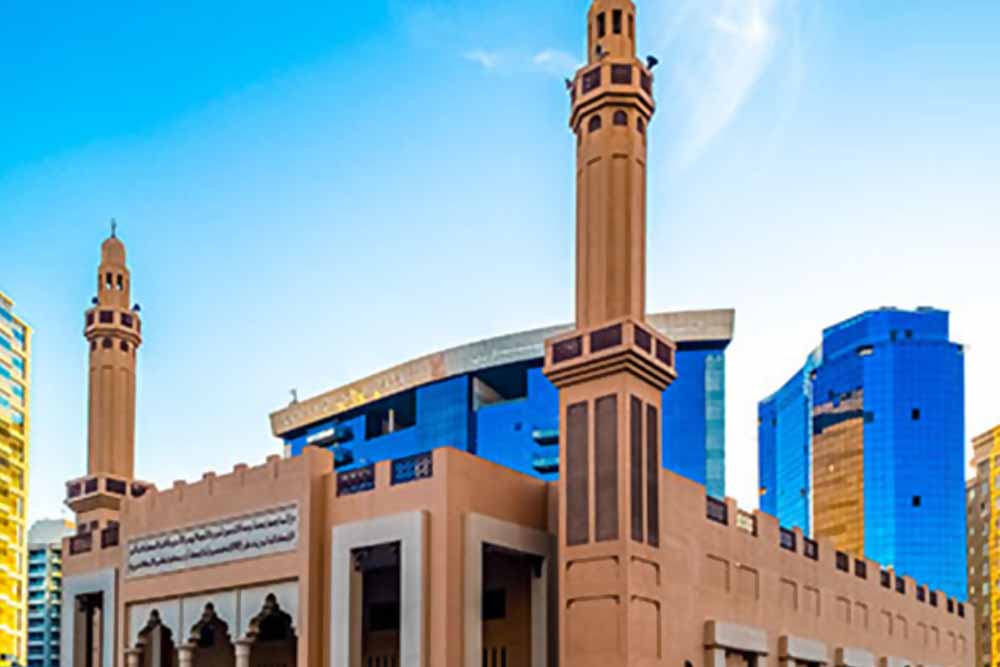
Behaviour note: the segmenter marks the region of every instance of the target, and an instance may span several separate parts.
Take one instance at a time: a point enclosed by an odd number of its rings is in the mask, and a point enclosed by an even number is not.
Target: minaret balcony
[[[123,498],[138,498],[145,494],[148,489],[152,487],[150,483],[128,480],[112,476],[98,475],[75,479],[66,483],[66,503],[74,512],[79,513],[99,509],[119,509]]]
[[[634,106],[640,109],[650,118],[655,111],[655,103],[653,97],[653,77],[651,71],[633,58],[609,58],[598,63],[581,68],[577,73],[574,80],[569,83],[573,110],[571,116],[571,126],[575,128],[581,116],[610,103]]]
[[[663,390],[676,379],[675,362],[676,344],[646,324],[627,317],[558,336],[546,341],[546,354],[543,372],[557,387],[561,388],[622,372],[629,372]]]
[[[84,334],[87,339],[108,335],[114,335],[128,339],[135,345],[139,344],[141,337],[141,319],[138,313],[132,310],[105,305],[99,305],[85,312],[85,323]]]

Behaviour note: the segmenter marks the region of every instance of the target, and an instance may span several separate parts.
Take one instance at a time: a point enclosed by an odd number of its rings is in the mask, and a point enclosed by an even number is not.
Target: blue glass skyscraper
[[[962,346],[950,341],[948,312],[927,308],[908,311],[887,308],[862,314],[824,330],[822,345],[782,388],[759,405],[759,469],[763,509],[776,515],[784,525],[799,525],[816,536],[828,536],[844,551],[861,553],[961,599],[966,593],[964,486],[964,359]]]

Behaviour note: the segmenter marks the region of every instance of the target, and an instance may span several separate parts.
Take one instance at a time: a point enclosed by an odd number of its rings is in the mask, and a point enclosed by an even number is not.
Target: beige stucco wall
[[[435,450],[433,478],[391,486],[391,462],[377,463],[374,490],[338,498],[330,453],[315,449],[291,460],[270,459],[265,465],[183,484],[126,503],[122,516],[122,541],[293,503],[299,508],[300,534],[296,550],[287,553],[145,577],[124,577],[125,547],[65,558],[67,578],[117,567],[117,664],[122,665],[122,647],[133,642],[140,616],[159,601],[166,608],[189,608],[183,625],[193,622],[194,608],[217,596],[227,610],[238,591],[298,590],[293,610],[300,639],[299,666],[331,665],[331,537],[334,526],[419,511],[426,515],[425,616],[427,665],[457,667],[465,664],[465,558],[467,517],[475,515],[554,534],[557,487],[454,449]],[[916,583],[907,579],[905,596],[880,586],[878,565],[868,562],[866,578],[836,570],[833,547],[822,541],[817,562],[803,556],[801,535],[796,553],[780,549],[777,521],[766,515],[756,514],[757,536],[735,527],[736,507],[730,500],[728,527],[706,519],[704,488],[664,470],[662,568],[667,612],[661,622],[665,665],[704,665],[706,622],[717,621],[722,628],[747,627],[765,637],[769,654],[777,661],[783,637],[795,647],[823,643],[832,659],[838,649],[906,659],[913,665],[972,665],[972,609],[963,618],[948,612],[943,594],[937,609],[916,600]],[[558,637],[558,612],[554,587],[549,587],[549,638]],[[940,646],[922,645],[923,626],[931,638],[936,630]],[[886,611],[893,617],[893,635],[882,626]],[[250,602],[238,617],[249,618]],[[234,638],[246,628],[234,628]],[[818,599],[818,613],[810,597]],[[907,634],[900,632],[905,619]]]

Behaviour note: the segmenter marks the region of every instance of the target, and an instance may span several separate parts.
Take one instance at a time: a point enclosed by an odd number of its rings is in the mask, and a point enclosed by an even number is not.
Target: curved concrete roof
[[[424,356],[319,395],[290,405],[270,415],[272,431],[278,438],[301,428],[379,399],[429,383],[468,373],[506,364],[541,359],[544,355],[544,340],[570,330],[573,325],[560,325],[496,337]],[[733,335],[735,314],[732,309],[651,314],[646,319],[656,329],[679,344],[716,343],[728,344]]]

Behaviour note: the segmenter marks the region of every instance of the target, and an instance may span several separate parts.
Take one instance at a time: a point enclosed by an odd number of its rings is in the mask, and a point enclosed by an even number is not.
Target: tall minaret
[[[134,482],[134,449],[136,382],[136,352],[141,343],[141,322],[137,307],[130,307],[130,274],[126,264],[125,246],[116,236],[116,225],[113,220],[111,236],[103,242],[97,277],[97,294],[90,309],[86,310],[84,336],[89,345],[89,376],[88,449],[87,476],[67,483],[67,504],[77,515],[78,532],[94,533],[101,527],[116,529],[122,502],[126,497],[142,495],[146,485]]]
[[[663,632],[667,622],[663,591],[665,573],[662,543],[660,395],[674,379],[674,344],[645,323],[646,132],[654,110],[651,71],[636,58],[636,13],[632,0],[594,0],[588,16],[588,62],[573,80],[571,126],[577,138],[577,219],[576,330],[547,341],[545,374],[560,390],[559,578],[560,664],[578,667],[603,667],[659,664],[664,655]]]
[[[97,280],[97,295],[94,307],[86,311],[85,337],[89,344],[88,476],[105,475],[130,480],[134,477],[134,444],[136,388],[136,353],[141,343],[141,322],[138,310],[130,305],[130,274],[126,264],[125,246],[117,237],[113,221],[111,236],[103,242]]]

